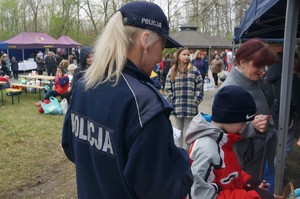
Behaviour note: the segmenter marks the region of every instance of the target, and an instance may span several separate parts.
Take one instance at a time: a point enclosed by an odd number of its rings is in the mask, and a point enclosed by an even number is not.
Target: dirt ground
[[[17,190],[9,190],[5,193],[0,194],[0,199],[18,199],[22,198],[39,199],[68,199],[77,198],[76,182],[75,169],[74,165],[68,160],[64,157],[59,163],[55,165],[51,165],[51,168],[47,170],[47,172],[41,174],[29,182],[23,185]],[[211,113],[211,103],[216,90],[205,92],[204,100],[202,102],[199,106],[199,111],[206,113]]]
[[[8,191],[5,195],[0,197],[4,199],[18,199],[22,198],[39,199],[73,199],[77,198],[75,170],[74,166],[69,160],[65,159],[61,161],[60,160],[59,164],[55,165],[50,169],[38,176],[34,179],[21,187],[17,190]]]

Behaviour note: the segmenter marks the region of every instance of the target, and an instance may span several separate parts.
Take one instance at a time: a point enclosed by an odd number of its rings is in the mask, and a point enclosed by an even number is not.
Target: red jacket
[[[55,89],[59,94],[63,94],[67,93],[67,90],[69,86],[69,79],[67,74],[64,74],[63,76],[59,78],[58,76],[55,76]]]
[[[234,134],[230,133],[226,135],[228,136],[228,140],[222,147],[223,152],[224,150],[223,164],[222,168],[218,169],[214,169],[213,172],[215,176],[214,183],[216,183],[221,189],[216,199],[251,199],[255,198],[259,199],[261,198],[257,192],[253,190],[247,192],[245,189],[247,181],[252,177],[242,170],[239,163],[237,158],[233,150],[233,144],[241,138],[241,134]]]

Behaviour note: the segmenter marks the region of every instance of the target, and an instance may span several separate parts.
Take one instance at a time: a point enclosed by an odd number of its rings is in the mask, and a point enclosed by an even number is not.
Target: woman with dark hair
[[[189,146],[184,142],[186,134],[186,130],[188,125],[192,118],[198,114],[198,106],[202,100],[203,96],[202,92],[203,88],[203,83],[200,71],[194,66],[192,64],[189,57],[191,52],[186,48],[180,48],[176,53],[175,61],[174,65],[170,70],[167,76],[165,87],[165,94],[168,100],[175,108],[173,112],[172,111],[173,126],[178,129],[182,132],[182,137],[181,135],[177,141],[176,139],[176,145],[183,148],[187,151],[189,150]]]
[[[80,55],[80,67],[76,68],[74,74],[72,82],[72,89],[78,81],[83,75],[86,70],[91,66],[93,61],[93,57],[94,53],[92,48],[90,47],[86,47],[82,49],[81,48]]]
[[[259,180],[263,180],[267,176],[264,176],[264,170],[267,162],[268,167],[273,173],[274,165],[274,160],[276,148],[276,134],[277,130],[273,124],[273,120],[270,116],[271,113],[268,104],[261,86],[261,75],[264,71],[265,66],[269,66],[275,62],[276,58],[276,54],[263,42],[257,39],[251,39],[243,44],[237,51],[235,55],[235,63],[236,67],[232,68],[231,72],[221,86],[221,88],[228,85],[236,85],[241,87],[248,91],[254,97],[257,108],[257,112],[253,121],[247,123],[247,127],[242,132],[243,139],[235,143],[234,147],[236,154],[243,169],[253,177]],[[269,183],[273,184],[270,180]]]

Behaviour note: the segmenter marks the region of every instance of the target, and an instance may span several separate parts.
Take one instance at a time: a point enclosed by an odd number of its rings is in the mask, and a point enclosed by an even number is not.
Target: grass
[[[6,96],[4,92],[4,108],[0,108],[0,130],[1,128],[0,138],[1,142],[0,147],[0,180],[1,184],[0,189],[0,195],[8,190],[17,189],[27,183],[33,178],[40,175],[59,162],[65,159],[65,158],[60,145],[61,139],[61,132],[64,116],[62,115],[48,115],[40,114],[34,103],[38,101],[39,97],[37,93],[22,93],[20,97],[20,104],[15,99],[15,104],[12,105],[10,96]]]
[[[62,115],[48,115],[40,114],[34,104],[39,100],[38,93],[22,93],[19,105],[16,99],[13,106],[11,102],[11,97],[4,94],[5,107],[0,109],[0,184],[0,198],[4,198],[8,192],[22,189],[26,191],[31,183],[35,183],[39,177],[45,175],[62,163],[66,161],[64,154],[60,145],[61,141],[61,132],[64,116]],[[285,176],[285,180],[292,181],[296,188],[300,187],[300,147],[295,146],[288,161]],[[64,175],[54,176],[54,178],[61,178],[62,181],[69,181],[74,177],[75,173],[73,165],[63,170],[71,170],[65,177]],[[66,187],[60,186],[64,193]]]

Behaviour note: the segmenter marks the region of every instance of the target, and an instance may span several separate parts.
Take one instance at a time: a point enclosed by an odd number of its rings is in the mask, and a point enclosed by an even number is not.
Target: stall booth
[[[69,61],[71,62],[72,59],[69,57],[72,56],[72,49],[74,50],[75,49],[80,49],[82,45],[69,37],[70,36],[63,35],[61,36],[57,39],[61,44],[62,44],[66,46],[66,48],[65,46],[66,50],[65,53],[68,60]],[[73,64],[77,65],[77,59],[75,62],[74,59],[72,63],[75,63]],[[76,53],[75,50],[73,53]],[[78,57],[78,54],[75,55]]]
[[[75,41],[68,36],[64,35],[60,36],[57,40],[62,44],[66,47],[64,48],[80,48],[81,46],[81,44]]]
[[[37,68],[37,65],[35,61],[35,56],[36,52],[40,51],[44,52],[46,48],[50,49],[55,48],[65,48],[66,46],[59,41],[57,40],[45,33],[31,32],[23,32],[12,38],[5,41],[3,42],[7,43],[7,45],[9,57],[15,56],[16,58],[19,62],[19,70],[22,71],[33,70]]]

